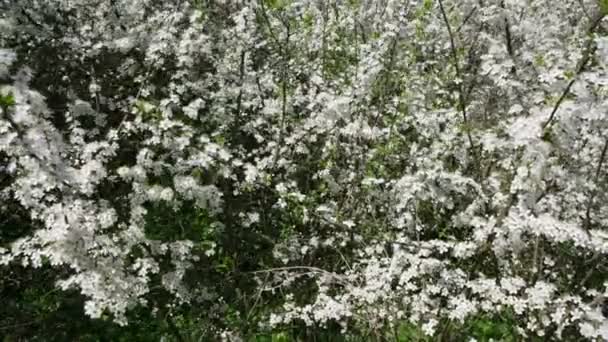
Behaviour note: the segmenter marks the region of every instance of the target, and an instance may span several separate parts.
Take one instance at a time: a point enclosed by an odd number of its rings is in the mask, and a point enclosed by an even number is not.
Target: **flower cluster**
[[[0,201],[21,206],[36,229],[0,247],[0,263],[69,268],[70,275],[57,284],[61,289],[76,288],[86,297],[85,314],[98,319],[108,312],[119,324],[128,324],[126,313],[135,306],[172,308],[188,303],[209,307],[209,317],[225,313],[223,280],[231,284],[256,283],[254,309],[260,300],[280,301],[261,324],[273,327],[298,322],[308,326],[339,325],[344,332],[354,328],[375,331],[409,321],[430,336],[440,336],[444,324],[462,324],[475,315],[510,315],[519,336],[574,336],[594,340],[608,340],[608,322],[600,305],[608,295],[608,160],[608,3],[604,0],[458,0],[367,0],[351,1],[263,0],[254,2],[117,0],[111,1],[22,0],[12,4],[0,3]],[[157,300],[161,290],[172,299]]]

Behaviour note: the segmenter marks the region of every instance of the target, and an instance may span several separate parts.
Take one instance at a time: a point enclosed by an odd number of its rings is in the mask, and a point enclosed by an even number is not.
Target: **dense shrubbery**
[[[272,0],[240,1],[218,0],[0,0],[0,173],[0,332],[8,340],[250,340],[254,341],[483,340],[607,340],[608,168],[605,160],[608,147],[608,3],[604,0],[335,0]]]

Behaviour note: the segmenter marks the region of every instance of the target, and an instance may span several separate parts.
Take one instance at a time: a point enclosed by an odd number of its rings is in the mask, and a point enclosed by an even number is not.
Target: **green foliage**
[[[480,315],[471,319],[470,319],[465,329],[466,330],[470,331],[470,337],[474,337],[479,341],[499,341],[512,342],[516,341],[516,334],[513,328],[514,323],[512,316],[503,317],[495,316]]]
[[[397,329],[397,333],[396,340],[400,342],[416,341],[420,341],[420,342],[428,340],[428,337],[424,335],[421,329],[417,326],[411,323],[400,323]]]
[[[15,105],[15,100],[14,95],[12,92],[8,92],[4,93],[5,92],[0,92],[0,108],[6,108],[11,107]]]
[[[543,141],[550,143],[552,143],[554,140],[554,134],[552,128],[549,126],[543,130],[542,138]]]
[[[304,13],[302,20],[302,25],[309,30],[313,28],[314,22],[314,17],[311,13],[307,11],[308,12]]]
[[[446,137],[455,138],[450,136],[435,135],[435,129],[428,129],[424,126],[433,122],[413,121],[412,127],[403,132],[397,127],[409,116],[416,116],[417,111],[431,115],[435,114],[428,110],[447,109],[464,110],[465,102],[471,102],[472,114],[482,114],[476,111],[475,93],[466,101],[456,100],[453,81],[456,77],[468,87],[469,79],[483,84],[489,81],[480,77],[466,77],[473,69],[477,75],[476,65],[470,69],[466,59],[475,60],[489,49],[483,46],[479,50],[462,46],[455,47],[456,59],[464,65],[459,72],[466,74],[462,78],[452,64],[433,55],[441,55],[445,49],[439,40],[441,32],[433,19],[439,17],[436,6],[437,2],[432,0],[424,0],[417,5],[412,19],[415,23],[415,37],[402,40],[400,32],[394,46],[397,51],[411,50],[405,54],[397,54],[396,61],[386,56],[375,62],[385,64],[370,88],[364,90],[372,100],[360,102],[361,111],[382,106],[379,117],[369,117],[369,123],[380,128],[390,128],[391,135],[381,141],[367,141],[353,144],[345,143],[350,137],[336,136],[336,142],[332,141],[332,149],[318,152],[323,147],[322,142],[327,140],[325,134],[312,131],[310,141],[303,139],[307,149],[319,148],[306,157],[306,163],[299,164],[299,159],[285,167],[290,171],[284,174],[279,171],[282,166],[267,168],[263,188],[260,183],[243,185],[217,176],[218,170],[198,168],[182,172],[193,176],[200,183],[217,185],[226,203],[220,219],[207,210],[199,208],[192,203],[179,203],[179,208],[165,202],[146,205],[147,212],[145,228],[145,234],[148,239],[166,242],[188,240],[194,243],[194,254],[198,259],[185,278],[186,285],[196,285],[215,294],[212,311],[207,306],[191,307],[187,305],[168,306],[172,297],[158,286],[152,286],[153,293],[145,299],[155,302],[150,306],[159,310],[152,312],[146,308],[136,308],[129,312],[129,326],[121,327],[112,323],[108,313],[103,319],[89,320],[83,311],[84,298],[75,291],[57,291],[54,285],[57,280],[69,275],[71,270],[60,266],[52,269],[46,265],[35,271],[24,271],[16,266],[0,272],[0,292],[4,305],[0,309],[0,332],[5,341],[38,340],[119,341],[155,341],[161,339],[169,341],[184,341],[217,340],[215,333],[206,331],[206,327],[219,327],[243,333],[246,341],[258,342],[317,341],[382,341],[386,340],[407,341],[462,340],[473,337],[480,341],[498,340],[503,341],[513,341],[518,340],[514,327],[518,324],[516,315],[511,312],[504,312],[494,315],[480,314],[461,323],[442,320],[436,336],[426,336],[420,326],[404,321],[395,328],[378,331],[367,327],[354,327],[346,336],[336,324],[320,327],[311,327],[296,323],[278,328],[274,331],[261,332],[258,323],[264,321],[268,314],[281,305],[281,300],[262,292],[253,279],[252,274],[263,274],[267,268],[276,267],[278,262],[272,256],[273,249],[285,241],[291,239],[304,240],[312,236],[336,233],[326,228],[326,224],[318,225],[310,215],[311,211],[325,203],[338,203],[338,211],[333,218],[337,222],[352,218],[358,221],[362,216],[369,221],[356,226],[354,232],[362,236],[365,242],[373,241],[390,229],[391,223],[387,220],[364,217],[376,215],[372,209],[364,210],[368,195],[373,196],[379,186],[374,185],[359,191],[356,184],[341,185],[342,194],[331,197],[328,182],[311,177],[320,169],[327,169],[333,177],[344,177],[343,169],[359,172],[360,168],[343,167],[348,163],[359,163],[359,153],[364,161],[364,175],[356,174],[356,182],[359,176],[397,180],[410,172],[403,169],[414,169],[424,167],[425,163],[418,163],[417,157],[409,156],[410,147],[416,144],[422,153],[430,152],[426,147]],[[359,40],[382,39],[388,37],[375,25],[368,26],[364,23],[353,22],[353,32],[343,28],[323,27],[322,49],[311,54],[321,56],[310,61],[295,52],[299,46],[297,42],[282,42],[282,38],[300,30],[304,32],[297,39],[318,39],[318,32],[314,15],[304,9],[301,17],[289,18],[288,8],[292,5],[292,0],[262,0],[266,10],[263,15],[266,22],[250,33],[268,37],[263,41],[239,46],[235,44],[234,50],[243,49],[247,52],[248,59],[243,64],[248,73],[253,71],[258,75],[278,79],[273,86],[258,81],[259,94],[243,90],[251,88],[247,80],[254,74],[240,75],[224,79],[219,75],[210,75],[219,79],[208,82],[213,96],[213,87],[240,88],[238,100],[231,97],[235,94],[227,92],[211,98],[221,106],[230,109],[235,102],[239,103],[239,114],[244,120],[255,120],[259,107],[243,105],[240,101],[255,103],[259,97],[262,106],[269,92],[278,98],[288,97],[291,101],[303,92],[341,93],[343,85],[363,76],[353,74],[359,72],[361,62],[365,62],[368,56],[361,56],[357,49],[361,45]],[[417,221],[427,227],[418,239],[436,239],[446,241],[456,237],[463,241],[471,236],[456,236],[461,232],[453,226],[455,214],[463,210],[467,197],[458,195],[450,195],[449,207],[440,198],[419,200],[414,196]],[[252,133],[237,127],[233,130],[239,134],[230,134],[232,128],[216,131],[212,138],[214,142],[228,149],[233,149],[234,161],[252,162],[265,158],[269,150],[256,151],[247,144],[241,143],[242,137]],[[301,257],[303,263],[330,269],[339,269],[351,255],[346,252],[334,258],[342,250],[321,248]],[[285,121],[287,127],[280,127],[281,132],[279,141],[269,141],[267,136],[264,144],[271,142],[289,147],[287,137],[282,135],[302,131],[292,124],[309,119],[309,112],[297,109],[293,104],[285,105],[290,113],[284,113],[281,122]],[[461,150],[458,146],[437,144],[443,148],[441,158],[427,160],[440,169],[440,163],[444,163],[443,169],[455,174],[469,176],[456,153]],[[477,254],[475,260],[463,260],[457,266],[474,274],[481,274],[499,277],[501,273],[498,266],[482,265],[493,257],[496,261],[496,255]],[[162,120],[164,112],[157,104],[140,99],[136,101],[132,112],[144,121],[152,123]],[[214,12],[210,1],[194,0],[191,8],[199,9],[203,13],[197,20],[208,25],[207,18],[223,17],[215,14],[221,13],[231,21],[235,18],[229,16],[232,5],[218,6]],[[0,239],[3,243],[12,241],[21,235],[14,232],[29,227],[30,222],[21,218],[0,225]],[[286,195],[286,206],[276,209],[277,195],[274,191],[276,183],[292,181],[305,196]],[[484,132],[475,115],[471,115],[471,122],[459,124],[456,128],[460,137],[472,133],[476,142]],[[307,74],[308,62],[318,68],[323,77],[323,83],[330,84],[326,89],[314,89]],[[304,302],[315,296],[319,290],[305,280],[294,296],[297,302]],[[465,35],[471,29],[463,22],[461,27],[453,26],[458,46],[469,41]],[[511,171],[506,171],[497,178],[503,193],[510,194]],[[14,94],[0,92],[0,108],[5,110],[16,103]],[[210,31],[226,29],[220,26],[202,25],[206,28],[200,33],[209,34],[209,44],[219,48],[221,39],[216,42]],[[242,225],[241,215],[246,213],[260,214],[260,221],[246,226]],[[172,176],[155,175],[148,185],[155,183],[171,187]],[[413,92],[412,98],[416,97],[420,89],[424,89],[424,104],[410,104],[405,93]],[[586,280],[598,289],[605,279],[604,275],[599,272]],[[278,120],[269,120],[260,125],[260,133],[277,132],[273,126]],[[550,53],[546,55],[535,55],[533,63],[538,67],[547,67],[546,58],[553,57]],[[556,133],[549,126],[543,133],[542,140],[553,143]],[[265,65],[262,60],[270,56],[279,67],[269,66],[274,73],[265,74]],[[207,135],[208,127],[201,123],[192,126],[196,135]],[[576,253],[573,246],[559,246],[564,249],[560,255],[574,258]],[[236,162],[230,165],[230,177],[239,178],[241,170]],[[168,257],[159,256],[160,267],[165,269],[173,266]],[[608,15],[608,0],[598,0],[601,11]],[[113,163],[128,164],[130,158],[119,155]],[[168,56],[163,62],[163,69],[171,70],[172,57]],[[397,109],[386,104],[395,96],[400,97]],[[459,14],[449,13],[455,25],[464,20]],[[453,128],[450,122],[439,127],[441,132],[452,132]],[[500,160],[501,155],[481,157],[489,163]],[[574,280],[581,280],[587,272],[575,271]],[[154,76],[173,80],[171,71]],[[362,5],[360,0],[348,0],[349,6],[358,7]],[[425,70],[420,76],[424,82],[415,79],[417,67]],[[138,60],[136,55],[142,51],[119,57]],[[558,97],[546,95],[548,105],[556,101]],[[164,89],[160,81],[148,80],[159,89]],[[372,49],[377,47],[388,42],[369,42]],[[125,154],[135,154],[139,146],[132,146]],[[221,312],[220,316],[208,317],[206,311]],[[575,77],[573,71],[566,71],[563,75],[568,79]],[[218,54],[218,60],[222,60],[223,55],[214,48],[209,54]],[[178,121],[189,122],[187,118],[177,112]],[[189,99],[193,89],[189,89],[181,100]],[[323,23],[328,26],[337,25],[330,20],[324,19]],[[238,65],[227,65],[227,70],[239,69]],[[186,28],[186,22],[180,22],[179,32]],[[80,96],[87,91],[79,91],[74,84],[76,95]],[[308,81],[299,84],[294,80],[300,77]],[[486,218],[495,213],[488,209],[484,214]],[[324,6],[331,12],[333,3],[329,2]],[[522,41],[518,28],[515,42]],[[188,71],[198,76],[198,67]],[[137,246],[129,257],[137,257]],[[298,176],[291,178],[293,169],[297,169]],[[33,84],[37,89],[43,83],[38,79],[33,79],[41,84]],[[150,281],[155,285],[159,283],[158,277]],[[491,98],[492,102],[500,103],[499,98]],[[271,53],[274,47],[281,55]],[[115,67],[116,63],[104,63],[111,67]],[[211,110],[203,116],[215,115]],[[418,88],[420,82],[425,84],[425,88]],[[468,261],[475,265],[467,269]],[[386,201],[392,200],[395,196],[390,195]],[[230,120],[226,120],[226,126],[231,126]],[[464,139],[455,139],[456,145]],[[144,67],[135,63],[133,68]],[[451,13],[458,6],[451,6]],[[470,22],[482,22],[474,18]],[[187,76],[179,76],[190,82]],[[149,97],[153,99],[159,94],[154,94]],[[130,142],[120,141],[124,146]],[[99,196],[99,200],[105,200],[104,196]],[[342,13],[334,13],[337,18]],[[414,170],[414,174],[424,170]],[[503,34],[502,26],[498,33]],[[127,83],[118,80],[117,84]],[[580,268],[588,266],[581,263]],[[451,84],[446,88],[443,83]],[[220,117],[229,117],[229,113]],[[104,52],[99,52],[101,59]],[[481,146],[486,143],[479,141]],[[233,50],[231,45],[227,50]],[[357,27],[360,23],[362,30]],[[2,218],[1,222],[8,222]],[[96,64],[105,64],[101,61]],[[426,90],[426,81],[429,86]],[[9,174],[6,179],[13,176]]]
[[[537,54],[534,58],[534,65],[538,67],[542,67],[546,66],[546,62],[544,56],[540,54]]]
[[[604,15],[608,15],[608,0],[599,0],[599,5],[601,10]]]
[[[135,105],[135,110],[137,114],[141,115],[144,121],[154,120],[158,120],[162,117],[162,113],[160,111],[156,106],[149,102],[142,100],[138,100]]]
[[[276,332],[276,333],[264,334],[259,334],[252,337],[249,341],[250,342],[290,342],[291,340],[287,332]]]
[[[264,0],[264,3],[270,8],[274,10],[281,10],[288,6],[289,4],[289,0]]]
[[[170,206],[162,204],[158,204],[149,208],[146,218],[149,222],[146,226],[146,234],[148,238],[156,240],[171,241],[188,239],[192,241],[205,245],[213,241],[216,231],[213,227],[213,222],[212,218],[206,210],[197,209],[192,206],[185,206],[176,211]]]
[[[423,7],[426,12],[428,12],[432,10],[433,6],[433,0],[424,0],[423,3]]]
[[[58,272],[46,266],[36,270],[23,269],[14,265],[9,269],[3,269],[0,273],[0,296],[4,304],[0,307],[0,335],[2,341],[141,341],[156,341],[161,337],[171,334],[162,320],[154,316],[144,308],[136,309],[129,313],[129,317],[132,323],[126,327],[121,327],[109,320],[98,319],[94,320],[85,318],[83,310],[84,299],[76,291],[61,291],[54,286],[56,279],[64,272]]]

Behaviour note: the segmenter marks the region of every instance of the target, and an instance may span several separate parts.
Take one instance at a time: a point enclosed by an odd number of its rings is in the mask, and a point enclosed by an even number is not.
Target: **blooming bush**
[[[91,318],[109,317],[118,324],[129,325],[128,313],[142,308],[172,316],[191,309],[209,326],[208,335],[233,340],[252,331],[280,329],[294,325],[362,334],[374,338],[408,324],[429,338],[442,339],[481,317],[503,317],[520,338],[607,340],[608,252],[608,133],[608,3],[604,0],[457,0],[261,0],[257,1],[55,0],[0,1],[0,209],[4,216],[16,215],[28,228],[2,237],[1,265],[61,269],[60,290],[76,289],[85,297],[84,312]]]

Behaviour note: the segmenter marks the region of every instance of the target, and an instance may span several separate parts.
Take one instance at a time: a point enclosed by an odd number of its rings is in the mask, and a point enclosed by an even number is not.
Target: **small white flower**
[[[438,322],[437,320],[432,318],[433,319],[428,320],[426,323],[422,325],[422,330],[425,335],[429,336],[433,336],[435,333],[435,329],[438,324]]]

